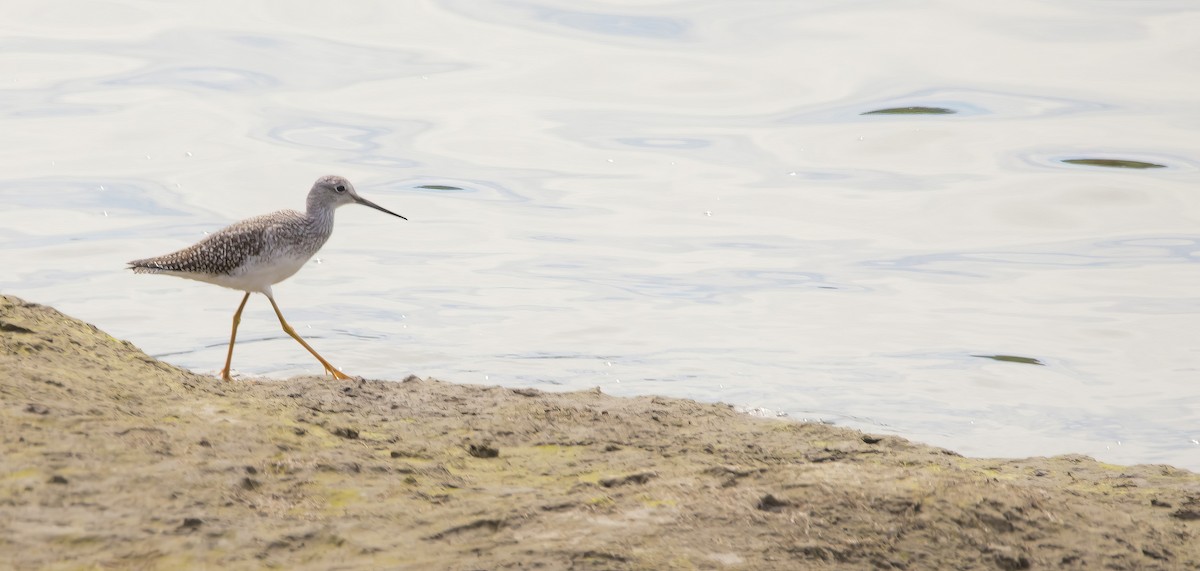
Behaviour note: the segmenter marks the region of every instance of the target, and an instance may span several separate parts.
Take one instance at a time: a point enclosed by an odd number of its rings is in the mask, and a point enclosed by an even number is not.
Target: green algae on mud
[[[5,296],[0,305],[0,558],[18,569],[66,568],[507,569],[648,569],[945,568],[1188,569],[1200,567],[1200,476],[1168,466],[1111,466],[1079,456],[1014,460],[974,459],[889,436],[871,436],[842,428],[744,416],[723,405],[654,397],[620,399],[592,391],[568,394],[463,385],[427,380],[334,382],[319,378],[222,382],[155,361],[130,344],[48,308]]]

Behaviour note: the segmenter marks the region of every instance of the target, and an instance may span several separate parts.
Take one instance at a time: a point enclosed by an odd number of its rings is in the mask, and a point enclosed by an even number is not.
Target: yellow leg
[[[250,296],[248,291],[243,298],[233,318],[233,322],[231,336],[225,365],[220,374],[222,379],[228,381],[232,380],[230,373],[231,361],[237,330],[242,312]]]
[[[322,357],[308,344],[302,339],[286,321],[272,296],[268,295],[268,298],[271,303],[284,331],[297,341],[313,355],[324,367],[326,372],[332,375],[335,379],[344,380],[348,380],[352,378],[337,369]]]

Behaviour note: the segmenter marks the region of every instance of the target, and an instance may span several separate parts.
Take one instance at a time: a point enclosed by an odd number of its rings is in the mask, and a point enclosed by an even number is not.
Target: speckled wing
[[[166,255],[128,262],[131,269],[136,273],[154,273],[175,272],[214,275],[228,275],[243,264],[247,259],[262,252],[266,243],[265,231],[270,225],[270,216],[261,216],[238,222],[206,237],[192,246]]]

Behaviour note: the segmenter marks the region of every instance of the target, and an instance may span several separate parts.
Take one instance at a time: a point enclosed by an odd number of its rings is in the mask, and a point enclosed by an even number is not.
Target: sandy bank
[[[52,309],[4,296],[0,302],[0,558],[17,569],[178,569],[182,568],[383,569],[1200,569],[1200,475],[1167,466],[1113,466],[1076,456],[1014,460],[967,459],[945,450],[841,428],[743,416],[724,405],[650,397],[623,400],[594,392],[557,394],[421,380],[340,382],[318,378],[226,382],[196,375],[150,358],[132,345]]]

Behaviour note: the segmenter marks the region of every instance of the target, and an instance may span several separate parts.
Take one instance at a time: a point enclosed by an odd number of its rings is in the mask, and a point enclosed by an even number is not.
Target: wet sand
[[[317,377],[225,381],[197,375],[151,358],[132,345],[52,309],[5,296],[0,301],[0,559],[16,569],[964,569],[1200,569],[1200,475],[1165,465],[1114,466],[1080,456],[1019,459],[966,459],[951,451],[837,427],[747,416],[726,405],[654,397],[615,398],[596,391],[568,393],[455,384],[428,379],[334,381]]]

